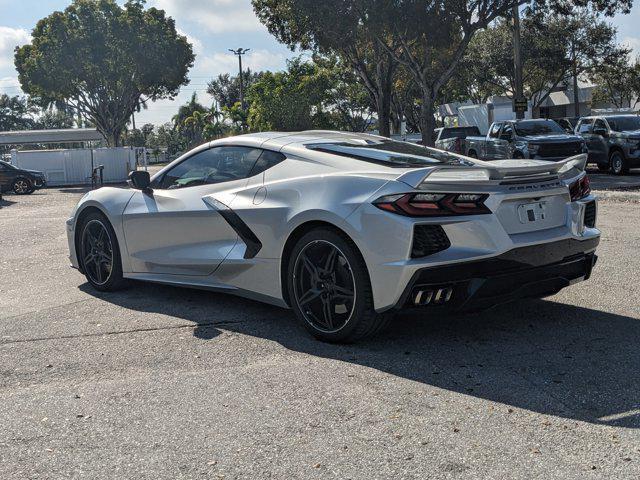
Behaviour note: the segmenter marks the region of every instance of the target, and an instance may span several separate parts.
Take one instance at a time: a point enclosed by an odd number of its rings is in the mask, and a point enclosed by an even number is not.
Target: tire
[[[100,212],[92,212],[83,218],[79,226],[76,249],[80,266],[88,282],[98,291],[113,291],[121,289],[125,283],[122,271],[122,265],[118,241],[114,230],[107,218]],[[110,261],[106,260],[110,251]],[[93,242],[89,239],[90,235],[94,238]]]
[[[628,173],[629,169],[628,164],[622,152],[615,150],[610,154],[609,161],[610,167],[612,172],[616,175],[623,175]]]
[[[17,177],[14,181],[12,185],[12,189],[16,195],[24,195],[29,194],[33,192],[33,185],[31,181],[27,178],[23,177]]]
[[[297,318],[308,331],[319,340],[335,343],[351,343],[372,335],[383,329],[391,318],[391,314],[379,314],[374,311],[372,289],[366,264],[354,243],[344,233],[325,227],[319,227],[308,232],[299,239],[292,250],[287,272],[287,287],[291,306]],[[329,252],[333,252],[333,268],[324,269],[330,262]],[[316,281],[312,270],[312,264],[316,267]],[[349,300],[349,294],[342,294],[350,290],[354,293]],[[315,283],[313,288],[306,287]],[[333,319],[327,322],[327,316]]]
[[[469,157],[474,158],[478,158],[477,154],[474,150],[470,150],[467,155]]]

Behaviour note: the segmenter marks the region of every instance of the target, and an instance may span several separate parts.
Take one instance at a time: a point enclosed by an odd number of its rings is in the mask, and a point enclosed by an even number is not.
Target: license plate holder
[[[517,210],[520,223],[525,224],[540,222],[544,221],[546,218],[546,202],[542,201],[523,204],[518,206]]]

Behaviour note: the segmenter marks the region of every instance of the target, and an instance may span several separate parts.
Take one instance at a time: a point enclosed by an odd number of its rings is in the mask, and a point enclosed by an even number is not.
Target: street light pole
[[[242,55],[243,55],[250,50],[249,48],[245,49],[241,48],[236,49],[238,50],[229,49],[229,51],[238,56],[239,64],[239,82],[240,98],[241,108],[244,112],[245,108],[244,97],[243,86]]]
[[[515,81],[514,104],[514,111],[515,109],[517,119],[523,119],[526,109],[526,105],[524,109],[517,104],[524,99],[523,91],[522,74],[521,49],[520,40],[520,27],[519,6],[517,2],[512,8],[513,24],[514,65]]]

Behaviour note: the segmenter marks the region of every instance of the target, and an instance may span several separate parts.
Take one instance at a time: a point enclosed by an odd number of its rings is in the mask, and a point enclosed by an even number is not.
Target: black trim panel
[[[237,214],[237,213],[230,209],[219,209],[218,211],[221,215],[240,237],[247,247],[244,256],[245,259],[254,258],[261,249],[262,248],[262,244],[255,234],[241,218]]]
[[[554,293],[567,286],[574,280],[581,278],[588,279],[597,258],[593,253],[599,242],[599,237],[583,241],[569,239],[538,245],[516,248],[494,258],[439,267],[423,268],[415,273],[394,309],[411,308],[412,293],[418,288],[453,287],[453,293],[449,302],[441,307],[418,307],[425,310],[467,310],[482,309],[521,298],[545,296]]]

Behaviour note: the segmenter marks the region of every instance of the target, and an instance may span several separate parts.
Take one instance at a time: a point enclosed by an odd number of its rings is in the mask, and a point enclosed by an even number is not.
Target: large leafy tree
[[[47,100],[64,102],[79,112],[103,134],[109,145],[120,145],[121,136],[132,113],[147,101],[174,97],[181,86],[188,84],[187,73],[194,60],[192,48],[186,38],[176,32],[175,23],[161,10],[154,8],[144,9],[144,0],[128,0],[122,8],[113,0],[76,0],[62,12],[55,12],[39,21],[32,33],[32,43],[16,49],[15,62],[22,89],[32,96]]]
[[[593,103],[599,103],[610,104],[618,108],[635,108],[640,102],[640,58],[636,58],[632,63],[627,55],[609,62],[603,64],[590,73],[590,79],[597,85],[593,92]]]
[[[16,96],[9,96],[6,94],[0,94],[0,131],[33,129],[36,123],[34,117],[38,110],[26,97]]]
[[[235,104],[240,101],[240,75],[233,76],[228,73],[219,75],[208,83],[207,89],[207,93],[213,97],[218,103],[220,109],[224,107],[231,108]],[[242,71],[243,87],[244,91],[247,91],[251,85],[261,77],[262,72],[253,72],[249,69]]]
[[[398,63],[387,49],[394,50],[393,42],[389,41],[386,47],[380,44],[378,39],[383,38],[388,41],[391,37],[390,24],[380,15],[371,15],[368,4],[378,3],[376,0],[336,0],[328,1],[306,0],[252,0],[255,12],[271,33],[279,40],[293,49],[297,47],[309,49],[322,54],[331,54],[338,55],[344,63],[351,67],[373,99],[378,117],[380,135],[389,136],[391,101],[394,76]]]
[[[261,78],[251,86],[248,96],[251,103],[248,119],[250,129],[259,131],[270,130],[290,131],[329,127],[324,104],[331,86],[329,78],[321,72],[316,64],[309,62],[305,62],[298,58],[288,62],[288,67],[286,71],[278,72],[265,72]]]
[[[523,68],[523,81],[525,94],[531,101],[533,108],[539,107],[559,84],[569,83],[574,74],[580,76],[592,71],[600,65],[612,63],[627,53],[616,45],[614,28],[593,14],[583,11],[571,16],[559,15],[541,11],[531,11],[523,18],[521,32]],[[490,95],[498,94],[512,96],[515,89],[515,74],[511,53],[513,49],[513,39],[511,25],[507,20],[500,20],[494,25],[476,35],[471,42],[457,77],[466,85],[468,96],[482,102]]]

